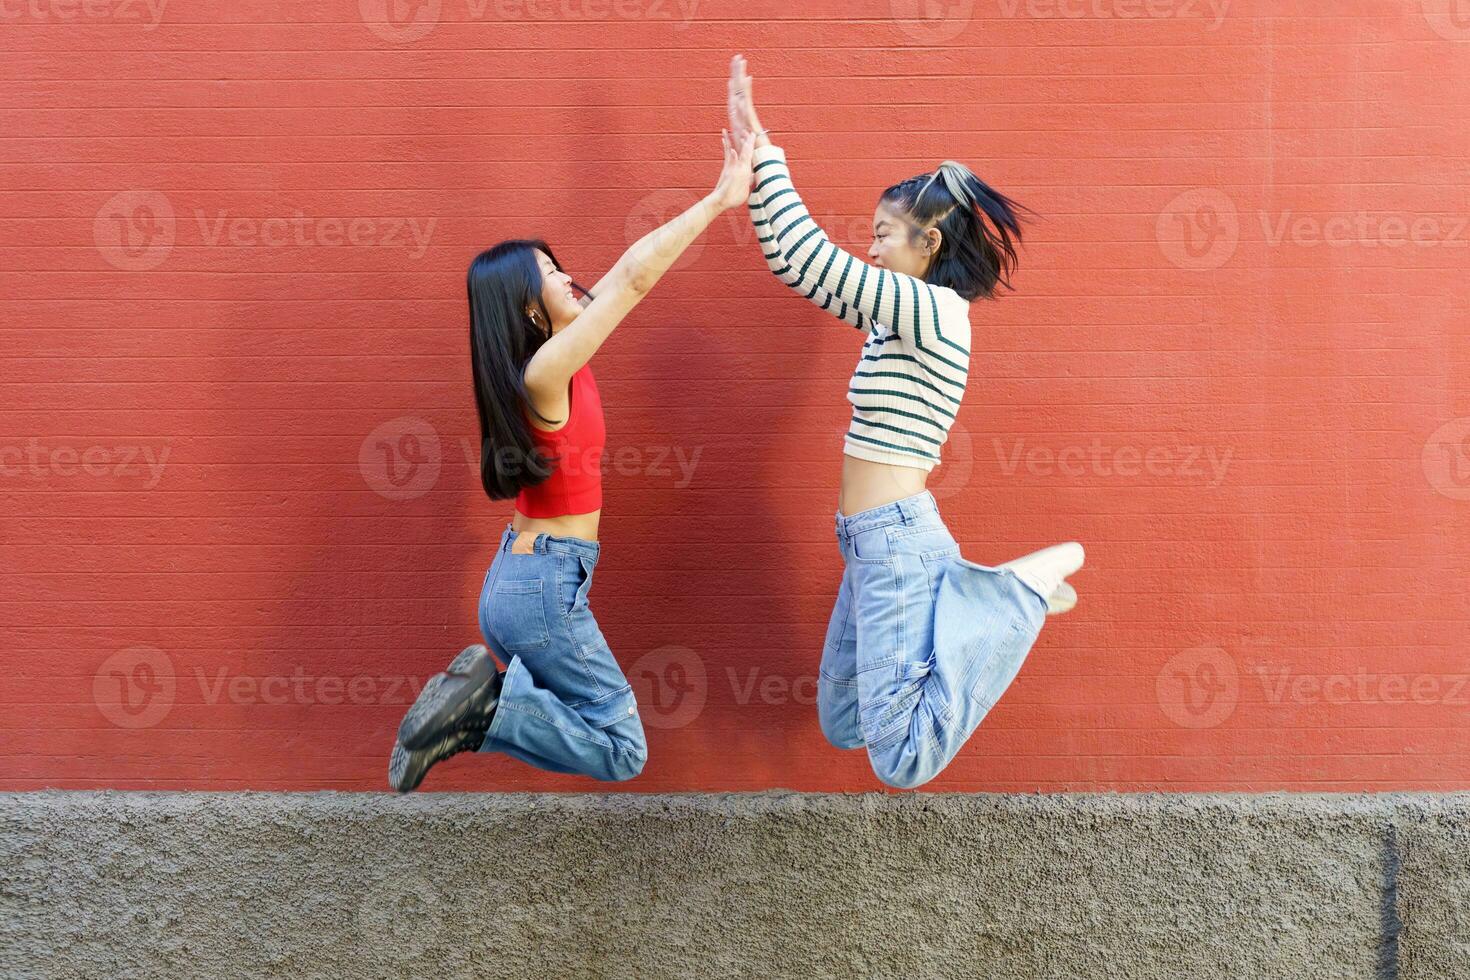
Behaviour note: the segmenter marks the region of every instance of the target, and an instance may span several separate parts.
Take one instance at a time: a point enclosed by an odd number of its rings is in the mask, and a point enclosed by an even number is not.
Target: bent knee
[[[646,753],[621,757],[615,761],[609,772],[608,781],[622,782],[638,777],[642,772],[646,763]]]
[[[820,726],[825,738],[833,747],[843,750],[849,750],[858,748],[866,744],[856,725],[838,725],[831,723],[825,718],[819,718]]]
[[[603,780],[617,782],[630,780],[640,775],[646,764],[648,752],[646,742],[640,738],[616,739],[608,757],[605,771],[597,777]]]
[[[914,789],[925,784],[937,775],[941,767],[932,762],[905,750],[905,746],[901,743],[890,747],[887,752],[870,753],[870,760],[875,776],[887,786],[897,789]]]
[[[874,767],[875,774],[880,781],[892,788],[906,790],[918,788],[933,778],[933,774],[923,772],[917,767],[909,767],[901,769],[884,770]]]
[[[866,743],[860,728],[856,683],[833,680],[823,671],[819,679],[817,710],[819,725],[825,738],[834,747],[845,750],[857,748]]]

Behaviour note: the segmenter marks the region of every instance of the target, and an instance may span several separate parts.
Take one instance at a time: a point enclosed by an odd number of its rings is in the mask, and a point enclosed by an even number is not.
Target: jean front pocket
[[[849,537],[851,553],[858,562],[880,564],[891,563],[893,552],[889,536],[890,525],[882,525],[858,531]]]
[[[926,558],[941,555],[957,555],[960,550],[958,544],[945,526],[941,524],[924,524],[895,530],[891,536],[895,550],[908,554],[919,555]]]
[[[489,622],[501,644],[507,652],[531,651],[545,647],[550,639],[546,616],[544,587],[541,579],[501,579],[494,584],[489,613]]]
[[[595,566],[593,560],[578,554],[567,554],[560,557],[559,566],[559,600],[562,613],[570,620],[576,615],[579,609],[587,607],[593,570]]]

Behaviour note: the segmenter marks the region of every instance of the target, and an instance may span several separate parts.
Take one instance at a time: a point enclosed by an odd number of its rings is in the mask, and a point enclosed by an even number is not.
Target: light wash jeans
[[[509,659],[498,706],[480,752],[501,752],[547,771],[582,774],[606,781],[628,780],[641,773],[647,757],[646,741],[633,692],[589,608],[588,595],[601,543],[575,537],[537,533],[532,554],[517,554],[510,551],[516,535],[508,523],[483,585],[479,607],[480,627],[491,650]]]
[[[896,788],[913,788],[928,782],[948,764],[1013,680],[1043,625],[1045,600],[1008,570],[967,562],[940,516],[933,494],[925,492],[849,516],[836,512],[836,534],[846,564],[828,629],[818,681],[818,715],[824,735],[836,748],[866,747],[873,770],[881,781]]]

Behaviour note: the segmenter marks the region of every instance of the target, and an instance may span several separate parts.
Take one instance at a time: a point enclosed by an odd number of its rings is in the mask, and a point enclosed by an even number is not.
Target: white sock
[[[1069,603],[1075,604],[1075,592],[1057,594],[1065,579],[1083,566],[1086,555],[1081,544],[1076,542],[1068,542],[1038,551],[1002,564],[998,567],[1010,569],[1021,581],[1040,595],[1047,598],[1048,609]]]
[[[1077,592],[1069,583],[1064,581],[1046,598],[1047,615],[1055,615],[1067,612],[1074,608],[1077,604],[1078,600]]]

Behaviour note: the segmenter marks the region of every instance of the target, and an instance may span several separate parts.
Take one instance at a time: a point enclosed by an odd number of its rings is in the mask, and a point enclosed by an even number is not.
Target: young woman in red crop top
[[[479,614],[481,632],[505,666],[502,670],[483,645],[470,646],[429,682],[403,719],[390,761],[388,782],[401,793],[416,788],[432,765],[462,751],[500,752],[542,769],[609,780],[627,780],[641,772],[648,751],[632,690],[587,605],[592,573],[600,553],[598,530],[602,507],[600,462],[605,438],[601,400],[589,361],[614,329],[720,212],[745,205],[750,190],[755,137],[748,134],[737,146],[725,138],[724,166],[714,191],[693,207],[635,243],[583,299],[544,241],[505,241],[475,257],[468,271],[471,364],[481,435],[481,481],[490,499],[515,499],[515,510],[482,586]]]

